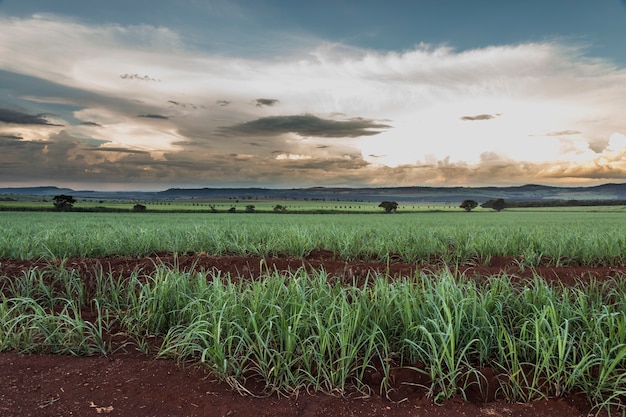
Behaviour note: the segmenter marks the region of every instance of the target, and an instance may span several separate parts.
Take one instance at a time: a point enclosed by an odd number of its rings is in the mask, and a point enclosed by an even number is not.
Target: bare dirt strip
[[[52,355],[24,355],[13,353],[0,353],[0,416],[135,416],[236,416],[243,417],[276,416],[346,416],[418,416],[422,417],[497,416],[557,416],[580,417],[589,415],[590,407],[583,395],[544,400],[531,403],[510,403],[495,399],[492,392],[486,397],[469,392],[467,402],[458,397],[436,406],[426,395],[424,390],[403,382],[415,382],[415,376],[398,371],[394,376],[396,389],[387,397],[378,395],[338,397],[324,394],[303,392],[287,398],[274,395],[267,397],[244,396],[234,391],[226,384],[215,380],[204,368],[193,365],[181,366],[170,360],[162,360],[128,349],[106,356],[76,357]],[[65,259],[63,267],[79,270],[88,286],[99,266],[116,274],[127,275],[138,268],[147,274],[160,264],[186,270],[219,271],[224,276],[229,273],[232,279],[255,279],[269,271],[295,271],[302,267],[308,270],[323,268],[333,280],[339,280],[349,285],[361,285],[372,272],[386,273],[390,278],[414,275],[417,270],[435,270],[447,267],[437,263],[417,266],[413,264],[343,261],[331,252],[315,251],[304,259],[281,257],[264,259],[251,257],[213,256],[202,253],[182,255],[163,253],[141,258],[114,257],[97,259]],[[477,279],[505,272],[516,279],[532,278],[536,274],[551,282],[560,282],[566,285],[583,285],[591,279],[598,280],[626,276],[626,267],[610,267],[594,268],[541,266],[534,268],[520,267],[521,263],[512,258],[492,258],[486,266],[479,262],[474,265],[447,266],[453,272]],[[50,260],[26,261],[2,259],[0,263],[0,275],[19,277],[23,271],[33,267],[42,269],[57,267],[59,262]]]

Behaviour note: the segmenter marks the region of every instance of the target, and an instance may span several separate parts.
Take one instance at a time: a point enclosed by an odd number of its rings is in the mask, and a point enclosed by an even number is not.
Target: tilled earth
[[[106,356],[76,357],[52,355],[23,355],[12,353],[0,353],[0,416],[135,416],[238,416],[242,417],[275,416],[390,416],[456,417],[461,416],[557,416],[580,417],[589,415],[590,407],[583,396],[550,399],[526,404],[505,402],[493,399],[493,393],[488,393],[487,398],[469,393],[467,402],[457,398],[435,406],[423,390],[405,382],[416,382],[414,377],[400,371],[395,373],[394,390],[386,397],[375,393],[366,397],[356,395],[344,397],[304,392],[290,397],[241,395],[226,384],[215,380],[204,368],[193,365],[181,366],[170,360],[158,360],[135,351],[131,348]],[[88,284],[93,281],[93,273],[101,266],[104,270],[126,275],[138,269],[147,274],[158,265],[172,266],[184,270],[220,271],[223,277],[230,273],[232,279],[255,279],[268,272],[322,269],[333,279],[352,285],[362,285],[371,272],[385,273],[392,277],[411,276],[420,271],[444,268],[444,264],[416,265],[396,262],[384,263],[340,260],[332,252],[314,251],[305,260],[282,257],[264,259],[251,257],[213,256],[202,253],[182,255],[162,253],[140,258],[115,257],[98,259],[65,259],[62,267],[77,269]],[[598,280],[626,276],[626,267],[581,268],[540,266],[532,269],[522,267],[520,262],[512,258],[491,258],[487,266],[480,263],[447,267],[453,272],[478,280],[503,272],[520,280],[538,275],[551,282],[561,282],[567,285],[582,285],[592,279]],[[0,275],[17,277],[28,268],[56,268],[59,262],[50,260],[28,261],[1,259]]]

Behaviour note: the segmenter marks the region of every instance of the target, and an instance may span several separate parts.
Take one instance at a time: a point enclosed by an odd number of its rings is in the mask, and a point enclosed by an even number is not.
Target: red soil
[[[375,393],[367,397],[349,398],[303,392],[289,398],[273,396],[265,397],[244,396],[232,390],[227,384],[216,381],[203,368],[191,365],[182,367],[169,360],[159,360],[128,349],[108,356],[76,357],[48,355],[24,355],[0,352],[0,416],[87,416],[100,414],[111,416],[251,416],[401,416],[446,417],[469,416],[587,416],[591,408],[583,396],[550,399],[527,404],[509,403],[493,399],[493,391],[485,396],[469,392],[467,401],[456,398],[435,406],[423,390],[402,382],[417,382],[416,377],[404,369],[395,373],[394,391],[386,398]],[[95,267],[102,265],[105,271],[127,274],[140,267],[147,274],[161,263],[185,270],[192,269],[229,273],[234,277],[253,279],[268,271],[294,271],[299,268],[314,269],[323,268],[332,278],[351,284],[361,284],[371,271],[387,273],[392,277],[415,275],[416,265],[402,263],[350,262],[339,260],[330,252],[316,251],[305,259],[277,258],[270,259],[210,256],[205,254],[178,256],[162,254],[142,258],[70,259],[65,261],[64,267],[79,270],[87,283],[91,281]],[[538,275],[547,280],[577,286],[591,279],[600,280],[616,276],[626,276],[626,267],[615,268],[541,267],[530,269],[521,267],[511,258],[493,258],[488,266],[462,266],[451,268],[455,272],[476,279],[503,272],[520,279]],[[52,261],[25,261],[0,259],[0,275],[19,277],[22,271],[31,267],[47,268],[56,263]],[[420,270],[435,270],[441,265],[419,266]],[[375,384],[376,374],[368,376]]]

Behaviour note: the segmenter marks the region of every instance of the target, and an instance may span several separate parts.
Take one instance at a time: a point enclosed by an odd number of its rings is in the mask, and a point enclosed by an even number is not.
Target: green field
[[[108,355],[117,350],[138,350],[149,355],[202,364],[215,376],[246,394],[248,377],[263,381],[265,394],[295,395],[306,390],[338,394],[393,390],[393,370],[408,369],[423,376],[422,387],[435,403],[466,394],[471,389],[487,390],[487,370],[496,377],[498,399],[521,402],[583,394],[595,411],[610,410],[622,414],[626,409],[626,282],[622,275],[575,288],[548,284],[540,275],[521,283],[502,273],[480,283],[446,270],[435,272],[420,269],[415,275],[392,281],[384,274],[371,274],[362,288],[331,281],[324,271],[268,272],[254,281],[240,281],[217,272],[182,271],[162,265],[148,275],[137,269],[127,276],[99,269],[87,284],[76,270],[65,267],[64,258],[116,255],[139,256],[161,251],[268,256],[279,254],[300,257],[315,249],[329,249],[345,259],[401,259],[407,262],[429,262],[433,255],[450,264],[470,262],[487,264],[492,256],[516,256],[521,265],[533,266],[548,259],[554,265],[623,265],[626,258],[626,222],[620,209],[564,210],[446,211],[385,214],[167,213],[0,212],[0,259],[57,259],[46,268],[31,268],[15,276],[0,275],[0,351],[81,355]],[[381,374],[380,382],[373,384],[367,375]]]
[[[258,213],[89,213],[67,212],[3,212],[0,218],[0,258],[31,259],[57,257],[92,257],[114,255],[138,256],[161,251],[267,256],[279,254],[300,257],[316,249],[331,250],[344,259],[373,259],[387,261],[391,255],[407,262],[426,262],[434,255],[449,263],[477,262],[486,264],[492,256],[518,256],[524,264],[531,266],[546,258],[554,265],[622,265],[626,257],[626,221],[620,211],[507,210],[503,212],[481,211],[466,213],[462,211],[383,214],[329,214],[325,215]]]

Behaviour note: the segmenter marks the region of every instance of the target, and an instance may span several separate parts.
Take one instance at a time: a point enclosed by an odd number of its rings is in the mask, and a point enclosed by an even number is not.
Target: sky
[[[92,190],[161,190],[173,187],[252,187],[283,188],[321,186],[379,187],[384,186],[496,186],[533,184],[583,186],[626,181],[626,1],[622,0],[397,0],[322,0],[306,2],[279,0],[113,0],[93,2],[81,0],[0,0],[0,187],[51,185]]]

